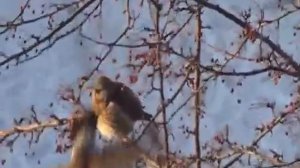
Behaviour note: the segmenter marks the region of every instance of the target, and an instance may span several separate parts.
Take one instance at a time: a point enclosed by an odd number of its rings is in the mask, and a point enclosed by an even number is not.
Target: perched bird
[[[139,120],[144,120],[151,121],[152,116],[144,111],[142,104],[139,99],[130,88],[126,86],[122,83],[113,81],[105,76],[100,76],[95,82],[92,91],[92,108],[94,112],[98,117],[98,122],[97,127],[103,136],[110,139],[114,137],[118,137],[124,140],[127,136],[133,129],[134,123]]]
[[[135,94],[129,87],[122,83],[113,81],[107,77],[105,76],[100,76],[100,77],[96,79],[93,87],[92,96],[92,106],[94,111],[102,111],[98,109],[100,109],[105,108],[108,104],[109,102],[113,102],[119,106],[125,114],[129,116],[129,118],[135,122],[135,121],[140,120],[145,120],[149,121],[152,119],[152,115],[144,111],[143,108],[142,104],[138,97]]]

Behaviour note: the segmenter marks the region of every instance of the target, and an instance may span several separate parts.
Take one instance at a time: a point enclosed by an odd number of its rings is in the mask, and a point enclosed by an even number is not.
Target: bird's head
[[[113,85],[113,81],[109,78],[105,76],[101,76],[99,77],[95,80],[93,87],[94,89],[95,90],[101,91],[110,90],[111,86]]]
[[[94,82],[92,89],[92,98],[98,101],[103,101],[101,102],[109,103],[109,102],[114,94],[115,90],[115,83],[109,78],[105,76],[99,76]]]

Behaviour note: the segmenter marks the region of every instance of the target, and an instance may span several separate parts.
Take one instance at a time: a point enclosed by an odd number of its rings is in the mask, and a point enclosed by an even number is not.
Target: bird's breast
[[[132,131],[134,126],[134,122],[127,116],[121,111],[116,111],[111,108],[108,107],[108,110],[104,111],[99,115],[97,125],[97,129],[99,130],[102,135],[109,139],[116,137],[120,138],[125,137]]]
[[[117,133],[116,132],[115,128],[110,124],[106,122],[103,122],[105,121],[101,118],[103,117],[99,117],[98,119],[97,128],[103,136],[107,138],[107,139],[111,139],[115,137]]]

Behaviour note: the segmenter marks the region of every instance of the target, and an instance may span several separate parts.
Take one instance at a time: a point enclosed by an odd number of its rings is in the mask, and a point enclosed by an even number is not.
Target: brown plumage
[[[95,134],[97,118],[94,114],[90,112],[91,113],[84,113],[85,115],[80,118],[74,120],[71,132],[73,136],[71,137],[73,140],[73,146],[71,156],[71,160],[67,168],[86,168],[90,167],[89,158],[93,155],[92,152],[94,150],[94,146]]]
[[[62,166],[58,166],[58,168],[121,168],[119,167],[126,168],[132,168],[135,164],[136,160],[140,158],[143,154],[141,150],[135,146],[128,147],[123,145],[117,145],[105,146],[103,150],[104,152],[98,151],[95,145],[95,134],[97,121],[97,117],[91,112],[84,112],[84,116],[75,119],[73,123],[71,132],[73,136],[72,138],[73,142],[72,152],[70,162],[66,165]],[[113,105],[109,105],[109,109],[114,109]]]
[[[130,119],[134,121],[141,120],[145,120],[150,121],[152,117],[152,115],[144,111],[143,108],[142,104],[138,97],[135,94],[129,87],[122,83],[113,81],[107,77],[105,76],[101,76],[95,81],[94,86],[94,90],[92,94],[92,104],[94,109],[104,108],[111,101],[119,105],[123,112],[130,117]],[[99,110],[94,110],[97,111]]]
[[[116,103],[112,102],[110,102],[105,109],[100,112],[98,117],[97,124],[97,128],[100,132],[103,135],[107,138],[110,139],[114,138],[118,138],[124,141],[127,141],[127,136],[133,129],[134,123],[130,118],[129,116],[124,113],[120,107]]]
[[[127,135],[133,130],[134,123],[138,120],[146,120],[151,121],[152,116],[144,111],[141,102],[131,89],[120,82],[115,82],[105,76],[100,76],[102,77],[97,78],[94,84],[92,92],[92,108],[94,112],[98,117],[97,127],[101,134],[107,138],[110,139],[114,137],[117,137],[123,140],[126,139]]]

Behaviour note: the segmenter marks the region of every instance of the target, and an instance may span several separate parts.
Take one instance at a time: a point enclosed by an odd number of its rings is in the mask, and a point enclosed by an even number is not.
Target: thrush
[[[92,94],[92,104],[94,111],[99,111],[97,109],[101,108],[105,108],[108,104],[111,101],[119,105],[123,112],[127,115],[134,121],[141,120],[145,120],[150,121],[152,117],[152,115],[147,113],[143,109],[142,103],[141,102],[134,92],[127,86],[123,83],[114,81],[105,76],[99,76],[101,77],[97,78],[94,84]]]
[[[101,76],[96,79],[92,91],[92,108],[94,112],[98,116],[98,122],[97,127],[101,134],[108,138],[119,137],[125,138],[128,133],[132,131],[134,123],[139,120],[144,120],[151,121],[152,115],[144,111],[142,104],[140,100],[130,88],[124,84],[120,82],[113,81],[109,78],[105,76]]]

